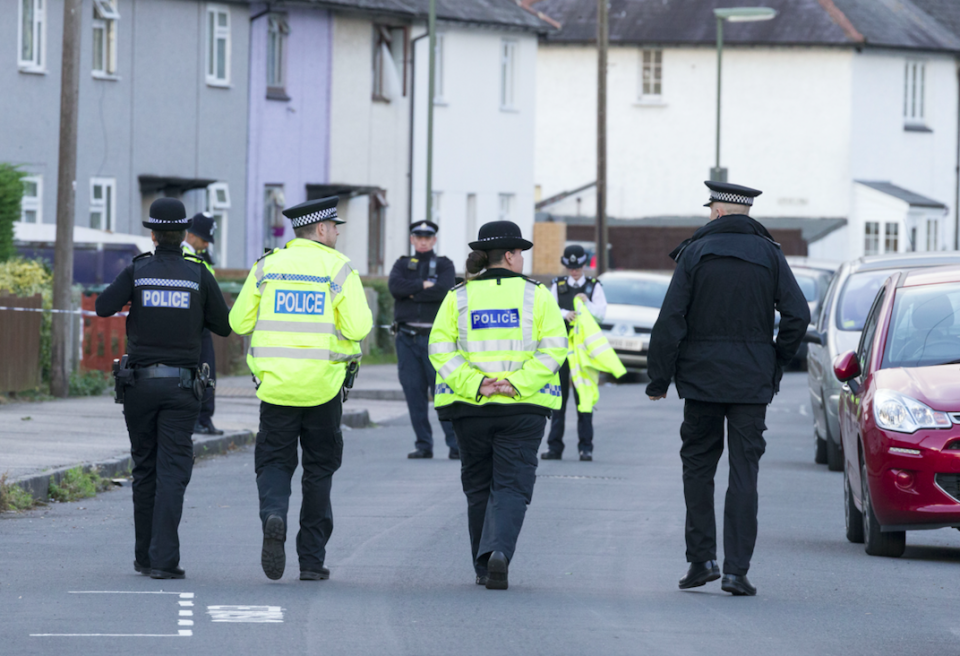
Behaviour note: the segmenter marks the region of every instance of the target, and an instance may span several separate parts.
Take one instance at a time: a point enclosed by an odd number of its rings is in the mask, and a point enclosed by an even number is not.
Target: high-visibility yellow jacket
[[[503,277],[496,277],[499,270],[495,269],[482,277],[457,286],[448,293],[435,319],[429,342],[430,359],[437,373],[434,401],[437,409],[459,402],[478,406],[513,404],[531,404],[548,409],[560,409],[561,403],[558,372],[566,356],[567,340],[563,319],[557,304],[547,288],[522,276],[505,271]],[[517,391],[517,397],[495,395],[489,398],[478,395],[480,386],[485,377],[508,380]]]
[[[213,267],[193,249],[184,244],[182,248],[185,257],[193,261],[197,261],[203,264],[211,274],[215,277],[215,272]]]
[[[348,362],[360,359],[360,342],[372,329],[372,317],[359,276],[352,268],[347,257],[335,250],[312,240],[294,238],[282,249],[276,249],[258,260],[252,269],[230,313],[230,325],[238,334],[253,334],[246,362],[259,381],[257,395],[261,400],[278,405],[303,407],[324,404],[341,391]]]
[[[574,301],[575,310],[579,313],[571,326],[569,337],[569,349],[568,357],[572,382],[579,398],[578,413],[591,413],[599,398],[598,371],[610,373],[618,379],[625,374],[626,370],[602,331],[581,300],[577,297]]]

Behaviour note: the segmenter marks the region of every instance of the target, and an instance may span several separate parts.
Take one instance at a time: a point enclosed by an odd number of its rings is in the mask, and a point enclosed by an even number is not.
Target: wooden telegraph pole
[[[597,205],[596,212],[596,275],[604,273],[608,268],[608,254],[607,250],[608,236],[606,220],[607,171],[606,160],[606,120],[608,29],[608,0],[598,0],[597,21],[598,69],[597,122],[597,171],[596,194]]]
[[[53,308],[59,310],[71,310],[71,290],[73,279],[73,238],[75,203],[75,187],[77,152],[79,73],[81,13],[82,0],[64,0],[64,16],[63,25],[58,177],[57,192],[57,222],[54,263]],[[73,319],[71,314],[54,313],[52,320],[51,369],[51,393],[58,397],[66,397],[69,391],[68,350],[69,322]]]

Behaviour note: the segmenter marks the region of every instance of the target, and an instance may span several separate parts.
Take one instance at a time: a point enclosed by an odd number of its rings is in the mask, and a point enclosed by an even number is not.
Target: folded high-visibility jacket
[[[580,299],[574,299],[574,308],[579,314],[571,325],[569,336],[569,347],[568,358],[571,380],[579,396],[578,411],[582,413],[591,413],[599,398],[598,371],[604,371],[618,378],[625,374],[626,370],[596,322]]]

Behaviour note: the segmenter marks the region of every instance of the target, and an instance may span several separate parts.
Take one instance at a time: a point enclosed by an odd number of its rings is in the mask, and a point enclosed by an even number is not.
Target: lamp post
[[[720,163],[721,104],[723,33],[723,21],[738,22],[751,22],[771,20],[778,14],[774,9],[763,7],[714,8],[717,28],[717,91],[716,114],[716,138],[715,165],[710,172],[710,181],[727,182],[727,169],[721,168]]]

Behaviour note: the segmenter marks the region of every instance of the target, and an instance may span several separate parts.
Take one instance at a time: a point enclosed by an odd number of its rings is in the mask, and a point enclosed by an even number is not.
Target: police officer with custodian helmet
[[[449,291],[438,313],[430,337],[429,352],[437,374],[435,404],[441,419],[452,419],[460,448],[462,486],[468,502],[468,524],[476,582],[490,589],[508,589],[508,571],[527,506],[531,501],[536,474],[538,448],[548,415],[561,406],[558,371],[567,354],[568,340],[559,307],[546,287],[522,275],[523,253],[533,245],[522,237],[519,226],[509,221],[496,221],[482,226],[466,263],[467,274],[479,274]]]
[[[292,476],[298,465],[298,440],[303,451],[302,502],[299,531],[296,542],[302,582],[329,579],[329,570],[324,566],[325,548],[334,526],[330,496],[333,475],[341,465],[343,443],[341,431],[342,391],[348,372],[360,358],[360,342],[372,329],[372,317],[359,276],[346,256],[335,250],[341,221],[336,213],[337,196],[306,202],[282,211],[291,220],[296,238],[260,258],[253,267],[230,313],[230,324],[239,335],[253,333],[247,361],[257,384],[257,396],[261,399],[260,426],[255,445],[255,463],[263,536],[261,565],[268,579],[281,579],[286,565],[284,548]]]
[[[206,328],[221,336],[229,336],[228,310],[217,283],[198,258],[184,256],[180,250],[186,229],[191,225],[182,203],[170,197],[153,201],[144,227],[151,229],[156,251],[138,256],[96,300],[96,311],[101,318],[113,315],[130,303],[126,324],[128,353],[125,364],[116,374],[118,378],[118,401],[122,396],[133,461],[133,496],[136,539],[134,569],[155,579],[184,579],[184,570],[179,567],[180,556],[178,532],[185,489],[190,480],[193,463],[192,432],[199,413],[203,386],[197,383],[202,331]]]

